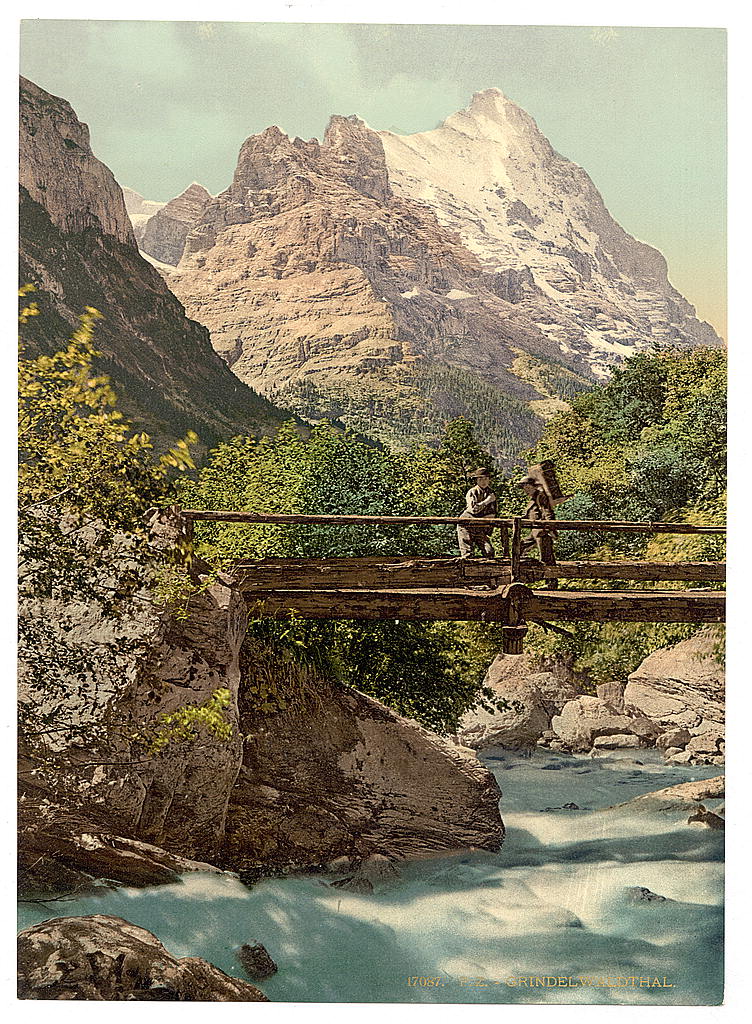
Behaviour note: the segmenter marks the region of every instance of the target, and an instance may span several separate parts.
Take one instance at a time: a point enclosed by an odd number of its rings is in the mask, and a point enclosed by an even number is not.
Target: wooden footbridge
[[[529,622],[546,625],[559,632],[556,622],[719,622],[725,619],[725,590],[717,589],[616,589],[618,583],[723,583],[726,562],[566,561],[550,565],[523,556],[522,533],[524,528],[566,531],[704,535],[725,533],[725,526],[695,526],[690,524],[581,520],[529,521],[516,517],[482,519],[483,526],[511,531],[510,558],[395,558],[375,556],[352,558],[270,558],[239,560],[232,569],[232,582],[262,614],[277,617],[293,612],[302,618],[464,620],[502,623],[504,653],[520,653]],[[468,520],[450,517],[272,514],[186,509],[181,511],[190,537],[196,521],[267,525],[361,526],[468,526]],[[615,580],[615,589],[558,589],[558,581]]]

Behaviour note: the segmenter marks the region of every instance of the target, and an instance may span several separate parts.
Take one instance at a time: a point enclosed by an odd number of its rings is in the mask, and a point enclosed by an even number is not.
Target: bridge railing
[[[522,573],[522,530],[527,529],[555,531],[608,532],[646,534],[709,535],[725,534],[726,525],[701,525],[655,521],[589,520],[558,519],[554,520],[529,520],[522,517],[486,517],[473,521],[466,518],[445,516],[397,516],[316,514],[298,513],[258,513],[224,510],[184,509],[182,513],[191,530],[194,522],[223,522],[240,524],[346,526],[360,525],[387,526],[438,525],[471,527],[474,523],[485,528],[500,528],[505,531],[511,530],[510,571],[512,581],[520,580]],[[650,567],[654,578],[661,579],[660,567],[665,565],[668,573],[676,563],[654,563],[643,563]],[[723,578],[723,563],[712,563],[718,568],[713,579]],[[701,563],[686,563],[688,574]],[[586,573],[586,563],[579,562],[582,572]],[[619,563],[599,563],[603,566],[615,566]],[[698,578],[708,578],[706,573]],[[612,574],[604,570],[606,577]],[[697,578],[690,575],[682,578]],[[556,575],[552,570],[548,575]],[[644,578],[638,574],[635,578]]]

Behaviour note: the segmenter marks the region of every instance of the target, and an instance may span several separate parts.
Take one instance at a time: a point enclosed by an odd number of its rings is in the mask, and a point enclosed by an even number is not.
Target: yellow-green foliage
[[[134,517],[151,504],[156,504],[168,493],[170,473],[195,468],[188,448],[198,437],[191,431],[166,453],[155,459],[151,439],[143,432],[134,433],[131,425],[115,408],[116,398],[107,377],[93,373],[92,364],[97,352],[93,343],[94,325],[102,314],[88,306],[64,350],[27,359],[20,344],[18,421],[20,458],[19,483],[21,511],[42,504],[55,503],[57,508],[100,516],[110,525],[132,525]],[[21,310],[20,319],[23,324],[33,313],[33,304]]]
[[[225,712],[231,701],[231,692],[225,688],[218,688],[206,703],[198,705],[186,705],[171,713],[165,713],[160,716],[157,726],[149,734],[144,736],[147,742],[147,753],[152,756],[161,752],[171,744],[197,740],[202,729],[221,741],[228,741],[233,736],[233,726],[226,721]]]

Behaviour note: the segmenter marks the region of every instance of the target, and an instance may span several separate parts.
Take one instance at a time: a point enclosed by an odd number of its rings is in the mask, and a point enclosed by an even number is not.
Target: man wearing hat
[[[545,490],[534,477],[527,475],[519,480],[518,484],[529,498],[529,503],[523,514],[524,519],[533,521],[548,520],[554,520],[555,516],[552,504]],[[532,529],[530,538],[523,541],[521,545],[521,553],[524,553],[537,545],[541,561],[547,565],[555,565],[554,546],[554,539],[557,535],[555,530],[539,529]],[[556,589],[558,585],[558,580],[550,580],[546,582],[550,589]]]
[[[497,514],[497,497],[491,489],[490,470],[486,467],[482,467],[468,474],[468,478],[475,481],[475,485],[467,491],[465,509],[459,516],[463,519],[495,518]],[[461,558],[466,558],[471,556],[476,545],[481,553],[487,557],[495,557],[495,551],[490,540],[493,528],[467,527],[458,523],[457,535]],[[504,535],[504,549],[507,550],[506,535]]]

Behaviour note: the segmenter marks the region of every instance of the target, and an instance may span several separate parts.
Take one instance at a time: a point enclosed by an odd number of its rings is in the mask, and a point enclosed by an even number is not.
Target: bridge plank
[[[506,622],[509,614],[509,599],[500,591],[417,588],[411,590],[319,588],[313,590],[256,590],[247,592],[245,596],[253,614],[282,616],[293,610],[302,618],[378,619],[383,618],[452,621],[489,621]],[[725,593],[721,591],[553,591],[537,590],[528,592],[521,604],[521,615],[524,620],[565,621],[721,622],[725,617]]]

